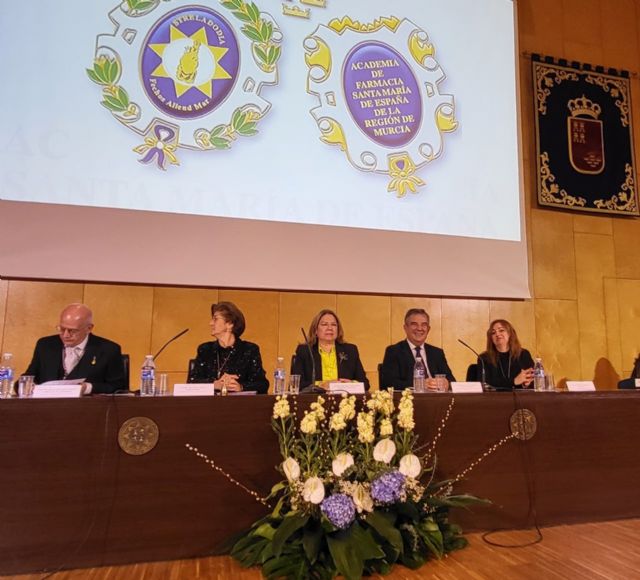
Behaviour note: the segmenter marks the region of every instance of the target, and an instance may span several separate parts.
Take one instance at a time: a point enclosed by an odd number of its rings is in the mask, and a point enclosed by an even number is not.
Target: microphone
[[[189,328],[186,328],[175,336],[166,342],[153,357],[154,362],[167,346],[182,336],[189,331]]]
[[[473,352],[476,356],[481,365],[481,382],[483,390],[486,388],[486,374],[484,362],[482,358],[477,351],[465,342],[458,337],[458,341],[464,346]]]
[[[309,341],[305,331],[303,327],[301,327],[301,331],[305,341],[310,356],[312,368],[311,382],[311,386],[315,388],[316,374],[315,362],[312,349]]]

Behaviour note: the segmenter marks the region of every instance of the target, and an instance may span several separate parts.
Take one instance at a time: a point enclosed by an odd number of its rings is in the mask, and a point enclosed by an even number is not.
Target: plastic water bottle
[[[534,387],[535,391],[544,391],[546,387],[545,378],[545,371],[542,362],[542,358],[536,358],[533,371],[534,383]]]
[[[413,373],[413,388],[415,393],[425,393],[425,386],[426,368],[423,360],[421,357],[417,357],[415,363]]]
[[[140,396],[155,396],[155,363],[153,359],[153,355],[146,355],[141,371]]]
[[[13,381],[14,375],[12,359],[12,353],[4,353],[2,356],[2,360],[0,363],[0,398],[11,398],[13,391]]]
[[[4,353],[2,356],[2,360],[0,363],[0,398],[9,398],[12,396],[13,388],[13,379],[14,375],[12,359],[12,353]]]
[[[284,357],[277,357],[277,360],[274,372],[274,394],[279,395],[285,394],[285,384],[286,373],[284,365]]]

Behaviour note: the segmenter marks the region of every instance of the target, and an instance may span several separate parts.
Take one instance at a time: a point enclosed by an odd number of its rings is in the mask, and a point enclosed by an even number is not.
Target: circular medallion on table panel
[[[510,425],[511,433],[517,438],[524,441],[532,438],[535,434],[537,430],[537,421],[534,413],[527,409],[519,409],[510,416]]]
[[[121,449],[126,453],[130,455],[143,455],[151,451],[157,444],[159,437],[159,429],[157,424],[152,420],[146,417],[132,417],[124,422],[121,426],[118,433],[118,443]]]

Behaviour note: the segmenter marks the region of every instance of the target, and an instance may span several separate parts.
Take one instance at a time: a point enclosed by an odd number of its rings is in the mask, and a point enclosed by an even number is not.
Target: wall
[[[53,333],[59,311],[69,302],[84,301],[94,309],[96,333],[120,342],[132,358],[133,378],[144,354],[156,351],[166,339],[188,326],[192,331],[166,350],[158,361],[159,370],[171,372],[171,382],[183,381],[188,359],[195,355],[196,346],[209,338],[208,320],[211,301],[232,300],[240,306],[249,321],[245,338],[259,343],[269,376],[278,353],[289,358],[300,338],[300,325],[307,327],[312,316],[322,307],[335,308],[341,318],[349,341],[357,343],[372,384],[377,385],[377,364],[381,361],[385,346],[402,338],[402,318],[407,307],[423,306],[431,313],[432,327],[429,342],[444,347],[455,375],[461,380],[474,357],[456,341],[458,337],[480,348],[484,343],[484,334],[490,320],[500,317],[509,319],[517,329],[523,345],[539,355],[557,378],[594,379],[599,389],[615,388],[618,379],[629,375],[634,357],[640,352],[640,220],[578,215],[538,208],[535,199],[535,169],[531,72],[528,54],[532,52],[632,71],[632,93],[639,95],[640,54],[638,44],[640,29],[640,0],[519,0],[519,23],[524,176],[533,299],[522,302],[480,299],[466,300],[444,298],[163,287],[0,280],[0,350],[14,352],[18,372],[27,366],[36,337]],[[634,104],[635,150],[640,152],[640,113]]]

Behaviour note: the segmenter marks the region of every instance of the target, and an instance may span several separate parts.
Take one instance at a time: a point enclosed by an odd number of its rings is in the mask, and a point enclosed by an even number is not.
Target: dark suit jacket
[[[413,371],[415,363],[415,358],[408,344],[406,339],[386,348],[379,379],[381,388],[388,388],[403,389],[413,386]],[[448,364],[443,350],[425,343],[425,347],[428,369],[432,376],[439,374],[445,374],[450,382],[456,381]]]
[[[63,364],[63,358],[64,346],[59,336],[55,335],[41,338],[36,343],[32,360],[25,374],[34,376],[36,385],[52,380],[85,378],[87,382],[92,384],[92,393],[112,393],[116,391],[126,389],[121,347],[116,343],[101,337],[90,334],[83,356],[69,375],[65,378]]]
[[[336,343],[335,346],[337,359],[338,373],[338,378],[353,380],[364,383],[365,390],[369,390],[369,382],[359,357],[359,353],[356,345],[348,343]],[[292,374],[301,374],[300,389],[312,386],[312,379],[313,369],[309,349],[305,343],[297,347],[294,360],[292,367]],[[322,376],[322,367],[320,355],[317,344],[312,347],[313,357],[315,365],[315,381],[324,380]]]

